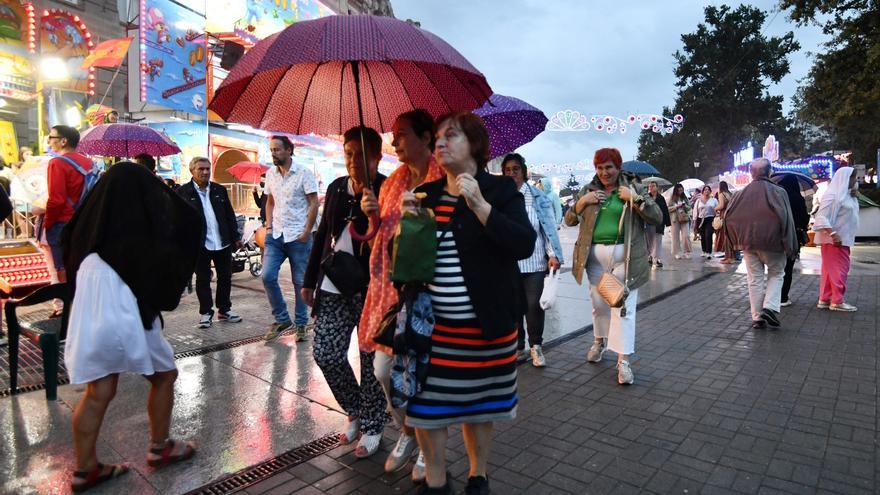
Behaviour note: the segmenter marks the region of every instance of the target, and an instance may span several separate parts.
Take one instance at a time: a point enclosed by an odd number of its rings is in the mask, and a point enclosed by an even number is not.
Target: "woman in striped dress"
[[[517,340],[516,325],[522,316],[525,297],[516,261],[531,256],[537,236],[528,219],[523,198],[509,178],[492,176],[485,171],[489,146],[488,136],[481,119],[471,113],[459,113],[443,117],[437,123],[435,156],[446,173],[446,177],[419,187],[415,192],[426,194],[420,205],[433,209],[438,223],[438,249],[434,280],[428,287],[436,320],[426,381],[421,391],[409,401],[406,424],[414,428],[426,462],[426,484],[422,493],[453,493],[446,475],[445,451],[449,426],[461,424],[470,463],[469,477],[465,493],[489,494],[487,464],[494,421],[513,419],[518,401],[515,364]],[[413,208],[417,199],[413,193],[404,193],[403,208]]]

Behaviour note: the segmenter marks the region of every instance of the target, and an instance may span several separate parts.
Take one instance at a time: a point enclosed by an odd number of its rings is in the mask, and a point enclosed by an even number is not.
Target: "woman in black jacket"
[[[786,263],[781,294],[780,305],[784,307],[792,305],[789,295],[792,282],[794,264],[799,255],[800,247],[806,243],[807,237],[806,233],[809,225],[809,214],[807,210],[805,199],[801,193],[800,184],[798,178],[791,174],[787,174],[777,183],[786,191],[790,204],[798,239],[797,256],[788,258]]]
[[[437,258],[434,279],[427,287],[436,321],[431,339],[430,363],[424,387],[408,402],[406,424],[414,428],[426,462],[426,487],[422,493],[453,493],[446,477],[445,452],[449,426],[461,424],[470,465],[467,493],[488,493],[487,463],[494,421],[515,418],[517,402],[516,371],[517,322],[522,318],[525,296],[516,260],[528,258],[534,250],[536,234],[528,219],[523,198],[509,178],[490,175],[485,171],[489,147],[488,135],[481,119],[470,113],[458,113],[439,118],[437,123],[435,157],[446,172],[446,178],[417,187],[416,193],[425,193],[420,205],[434,210],[438,232]],[[417,199],[414,193],[405,193],[403,197],[404,210],[412,207]]]
[[[344,155],[348,175],[334,180],[327,189],[323,215],[317,231],[304,277],[302,296],[305,302],[312,307],[316,320],[313,355],[337,401],[348,414],[348,425],[340,437],[341,444],[349,444],[361,437],[354,454],[360,458],[368,457],[378,450],[384,427],[389,420],[384,393],[374,373],[373,364],[374,352],[360,352],[361,381],[359,385],[347,357],[351,335],[360,318],[366,291],[366,282],[361,290],[351,293],[351,288],[337,275],[335,284],[324,272],[322,263],[332,251],[348,253],[358,261],[364,280],[368,280],[369,243],[356,241],[350,234],[349,224],[353,223],[358,232],[365,233],[369,221],[359,206],[366,183],[361,137],[363,130],[372,187],[377,196],[385,177],[376,172],[381,157],[382,139],[372,128],[352,128],[344,134]]]
[[[648,191],[651,196],[662,212],[663,218],[662,222],[653,226],[647,226],[646,238],[648,246],[649,264],[654,268],[663,268],[662,259],[663,237],[665,227],[671,226],[671,221],[667,205],[665,199],[659,192],[658,187],[656,182],[652,181],[648,183]]]

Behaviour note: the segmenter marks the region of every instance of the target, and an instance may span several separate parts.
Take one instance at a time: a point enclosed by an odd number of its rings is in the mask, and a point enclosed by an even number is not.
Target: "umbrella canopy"
[[[646,162],[634,160],[625,162],[621,165],[623,171],[632,173],[639,176],[654,176],[659,175],[659,171],[652,165]]]
[[[798,172],[790,171],[780,171],[774,173],[771,178],[773,182],[778,184],[786,175],[791,175],[797,177],[801,191],[812,190],[816,185],[814,180],[806,175]]]
[[[701,188],[706,184],[701,180],[693,178],[689,178],[679,182],[683,187],[687,195],[689,196],[692,190]]]
[[[270,167],[261,163],[251,162],[240,162],[229,168],[226,170],[237,179],[242,182],[250,183],[254,184],[259,183],[261,176],[270,169]]]
[[[216,91],[209,108],[225,120],[267,130],[301,134],[341,134],[353,127],[362,124],[387,133],[399,114],[422,107],[434,116],[453,111],[469,111],[480,107],[492,93],[485,77],[459,53],[442,39],[409,23],[391,18],[365,15],[343,15],[298,22],[259,42],[243,56]]]
[[[91,155],[125,157],[134,157],[141,154],[146,154],[152,156],[165,156],[180,153],[181,149],[164,134],[157,130],[147,126],[123,123],[113,123],[99,125],[86,130],[82,135],[76,151]]]
[[[517,98],[495,94],[493,94],[485,104],[473,112],[483,118],[490,137],[490,160],[514,151],[519,147],[530,142],[545,129],[548,119],[542,111]]]
[[[641,180],[645,183],[653,182],[657,183],[657,187],[668,187],[673,186],[671,182],[661,177],[654,176],[650,177]]]

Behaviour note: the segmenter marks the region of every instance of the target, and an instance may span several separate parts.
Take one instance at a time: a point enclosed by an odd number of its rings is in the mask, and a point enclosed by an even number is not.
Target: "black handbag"
[[[324,275],[329,278],[335,287],[339,290],[340,294],[346,297],[350,297],[365,291],[369,282],[369,276],[363,268],[359,260],[352,254],[342,251],[336,251],[335,246],[336,238],[331,245],[331,252],[322,260],[321,265]]]

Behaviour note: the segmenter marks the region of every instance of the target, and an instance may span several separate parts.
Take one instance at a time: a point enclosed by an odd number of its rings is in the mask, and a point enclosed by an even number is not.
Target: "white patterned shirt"
[[[524,197],[526,209],[531,226],[538,233],[532,255],[528,258],[522,260],[518,260],[518,264],[521,274],[530,273],[543,272],[547,271],[548,267],[547,258],[555,255],[543,232],[540,223],[537,210],[534,205],[534,196],[530,188],[528,183],[523,183],[519,191]]]
[[[266,173],[265,186],[265,192],[273,197],[274,205],[272,223],[272,236],[277,239],[283,235],[285,242],[291,242],[297,239],[303,233],[308,215],[308,201],[306,195],[318,192],[317,181],[314,172],[293,162],[288,172],[282,177],[279,167],[274,166]]]

